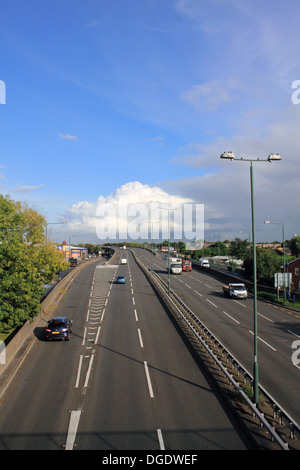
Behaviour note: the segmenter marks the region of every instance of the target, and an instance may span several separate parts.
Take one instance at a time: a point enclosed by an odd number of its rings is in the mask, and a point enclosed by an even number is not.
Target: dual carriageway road
[[[206,273],[204,267],[202,271],[193,268],[192,272],[184,272],[180,275],[171,275],[171,288],[197,316],[235,358],[252,374],[254,342],[253,319],[253,300],[251,296],[246,300],[233,300],[225,296],[222,291],[222,283],[217,277]],[[258,348],[259,382],[262,386],[296,422],[300,423],[300,408],[299,404],[300,388],[299,377],[300,367],[292,362],[292,355],[295,351],[292,347],[294,341],[300,339],[300,313],[291,309],[279,307],[262,300],[258,300]],[[166,261],[163,254],[159,253],[153,257],[148,250],[137,249],[136,252],[142,257],[149,267],[153,266],[154,270],[167,282]]]
[[[77,274],[56,309],[55,316],[67,316],[73,320],[73,332],[70,342],[44,342],[42,326],[35,331],[35,338],[28,354],[22,365],[1,397],[0,406],[0,449],[21,449],[48,450],[52,449],[107,450],[183,450],[248,449],[252,446],[225,409],[183,342],[148,281],[136,263],[131,253],[127,252],[128,261],[126,265],[113,264],[109,265],[98,260],[88,261],[86,267]],[[126,275],[126,285],[114,284],[115,275]]]

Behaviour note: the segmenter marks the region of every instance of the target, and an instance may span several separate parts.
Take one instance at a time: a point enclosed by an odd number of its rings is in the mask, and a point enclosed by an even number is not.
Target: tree
[[[182,241],[179,241],[178,244],[178,249],[179,253],[184,254],[188,253],[187,252],[186,248],[186,244]]]
[[[44,292],[42,285],[52,279],[56,272],[65,267],[64,260],[54,247],[49,244],[45,244],[44,229],[46,222],[43,216],[26,205],[11,200],[9,196],[0,195],[0,323],[3,328],[10,329],[20,326],[27,320],[38,314],[40,310],[40,298]]]
[[[296,236],[295,236],[290,240],[288,242],[288,246],[291,251],[292,255],[299,259],[300,255],[300,236],[298,235]]]
[[[210,247],[211,249],[211,255],[214,256],[227,256],[229,251],[226,245],[220,241],[217,241],[215,244]]]
[[[274,277],[275,273],[280,271],[280,268],[283,262],[282,257],[273,251],[265,248],[257,248],[256,251],[257,280],[261,280],[263,279],[272,282]],[[245,276],[249,279],[253,279],[253,255],[252,251],[245,257],[244,262]]]
[[[247,240],[243,240],[239,238],[235,238],[235,240],[231,242],[229,253],[231,256],[237,259],[245,259],[249,252],[249,245]]]

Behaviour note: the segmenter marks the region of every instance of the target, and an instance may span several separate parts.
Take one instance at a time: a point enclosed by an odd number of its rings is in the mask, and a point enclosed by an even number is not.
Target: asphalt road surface
[[[245,449],[249,447],[245,438],[230,418],[184,344],[145,277],[135,262],[131,253],[127,252],[128,264],[103,265],[98,261],[91,261],[75,278],[56,309],[55,316],[65,315],[73,320],[73,333],[70,342],[59,341],[45,342],[43,334],[43,325],[35,331],[35,340],[25,360],[2,397],[0,403],[0,449],[69,450],[164,450]],[[113,283],[117,275],[126,275],[125,285]]]
[[[245,300],[233,300],[223,294],[222,289],[222,282],[212,275],[206,274],[204,267],[201,271],[194,269],[190,272],[184,272],[180,275],[171,275],[171,287],[197,316],[248,371],[252,374],[254,352],[253,307],[253,300],[251,296]],[[259,299],[257,308],[258,314],[258,356],[259,382],[289,414],[296,422],[300,424],[300,408],[299,404],[300,388],[300,366],[292,362],[292,355],[295,350],[292,346],[294,342],[300,339],[300,313],[291,309],[280,307]],[[154,270],[167,282],[167,276],[166,261],[163,254],[158,254],[152,258],[149,250],[136,250],[147,262],[149,267],[153,265]]]

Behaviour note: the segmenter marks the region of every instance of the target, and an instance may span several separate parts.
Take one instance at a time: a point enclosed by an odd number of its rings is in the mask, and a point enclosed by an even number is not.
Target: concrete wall
[[[79,265],[63,278],[51,291],[43,301],[41,305],[41,310],[38,316],[34,317],[31,321],[28,320],[19,330],[5,347],[5,351],[2,351],[2,356],[5,352],[5,363],[0,365],[0,376],[8,367],[15,356],[20,350],[25,345],[26,341],[34,339],[34,330],[38,325],[45,326],[48,321],[53,315],[54,311],[60,300],[78,273],[87,266],[88,261],[87,261]]]
[[[1,348],[1,359],[5,358],[5,361],[1,360],[0,363],[0,377],[7,371],[13,360],[18,354],[22,357],[34,339],[34,331],[37,326],[43,327],[51,319],[60,300],[78,273],[91,263],[95,262],[95,259],[91,259],[83,262],[77,266],[68,274],[54,287],[43,301],[41,305],[41,310],[38,316],[34,317],[31,321],[27,321],[19,330],[6,346],[4,352]],[[112,257],[105,263],[110,264],[116,262],[117,256],[117,252],[111,248]]]

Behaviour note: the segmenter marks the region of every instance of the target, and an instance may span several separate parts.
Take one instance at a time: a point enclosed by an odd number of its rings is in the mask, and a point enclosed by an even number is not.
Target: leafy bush
[[[37,315],[40,310],[40,299],[44,291],[42,285],[50,281],[56,272],[66,267],[63,258],[56,248],[46,242],[44,232],[46,221],[44,217],[36,211],[18,202],[13,201],[7,196],[0,195],[0,326],[1,330],[12,329],[22,325],[25,321]]]

